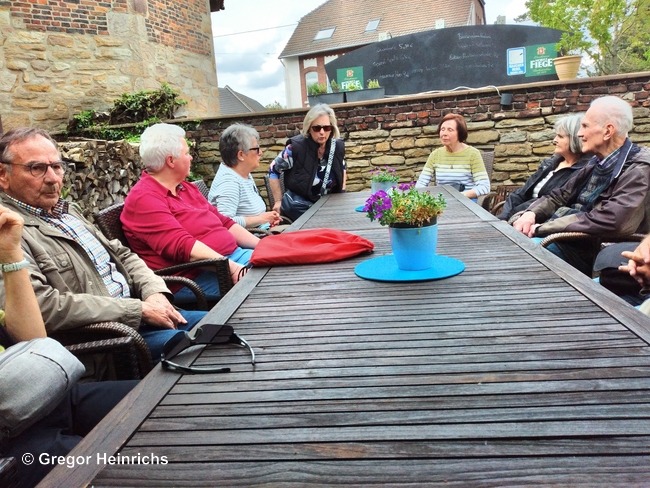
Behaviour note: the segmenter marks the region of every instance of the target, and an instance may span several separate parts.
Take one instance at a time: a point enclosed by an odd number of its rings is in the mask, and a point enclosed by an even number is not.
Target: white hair
[[[631,106],[627,102],[616,96],[605,96],[592,101],[590,108],[596,109],[594,117],[602,127],[609,123],[613,124],[616,130],[616,135],[623,137],[627,137],[628,132],[632,129],[633,123],[633,114]]]
[[[153,173],[157,172],[164,166],[166,158],[170,155],[176,158],[180,157],[183,146],[181,141],[185,136],[185,130],[178,126],[164,123],[160,123],[148,127],[142,134],[140,140],[139,154],[146,169]]]

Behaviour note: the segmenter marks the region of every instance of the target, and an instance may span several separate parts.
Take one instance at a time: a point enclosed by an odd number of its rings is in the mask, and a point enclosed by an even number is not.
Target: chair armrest
[[[550,234],[542,239],[540,245],[545,248],[554,243],[560,241],[571,241],[587,239],[592,239],[596,236],[581,232],[560,232],[558,233]]]
[[[589,234],[581,232],[561,232],[557,233],[551,234],[542,239],[540,243],[544,248],[555,242],[564,241],[564,242],[588,239],[600,239],[603,243],[624,242],[639,242],[646,236],[643,234],[633,234],[625,236],[601,236]]]
[[[128,337],[132,338],[136,354],[141,377],[143,377],[152,369],[153,365],[150,351],[146,343],[140,334],[134,328],[118,322],[100,322],[72,329],[58,330],[48,334],[66,346],[74,345],[82,343],[115,338]]]
[[[212,267],[216,273],[221,294],[223,297],[234,285],[230,272],[229,263],[227,258],[223,257],[219,258],[200,260],[176,265],[154,271],[155,274],[161,276],[169,276],[182,271],[192,269],[206,267]]]
[[[496,216],[500,213],[503,206],[505,205],[506,201],[502,201],[497,203],[490,209],[490,211],[491,213]]]
[[[7,457],[3,458],[0,458],[0,486],[7,488],[16,488],[20,486],[19,481],[17,477],[17,463],[15,457]]]
[[[273,234],[270,231],[256,227],[246,227],[245,229],[248,231],[252,234],[260,238],[261,238],[265,237]]]
[[[488,194],[482,195],[478,197],[477,198],[477,204],[481,206],[483,208],[488,211],[490,211],[493,203],[496,197],[496,192],[492,191],[491,190]]]
[[[133,337],[129,336],[113,338],[64,346],[79,359],[98,353],[109,353],[113,355],[113,364],[116,380],[138,379],[142,378],[138,361],[138,352]]]
[[[207,311],[211,308],[208,304],[207,298],[203,290],[198,283],[188,278],[180,276],[160,276],[166,283],[177,283],[187,287],[193,292],[196,298],[196,305],[198,310],[202,310]]]

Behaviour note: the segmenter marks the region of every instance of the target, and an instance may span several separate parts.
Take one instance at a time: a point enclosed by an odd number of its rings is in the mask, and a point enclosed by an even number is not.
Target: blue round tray
[[[399,269],[393,254],[367,260],[359,264],[355,268],[355,274],[360,277],[369,280],[395,282],[423,281],[434,280],[450,277],[461,273],[465,268],[464,263],[457,259],[445,256],[436,255],[434,259],[434,263],[432,267],[426,270],[416,271],[407,271]]]
[[[356,213],[357,212],[361,212],[365,211],[363,210],[365,205],[362,205],[355,208]]]

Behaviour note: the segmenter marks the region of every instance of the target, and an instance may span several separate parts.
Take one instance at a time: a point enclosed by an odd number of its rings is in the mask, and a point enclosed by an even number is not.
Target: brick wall
[[[606,94],[619,95],[633,105],[635,126],[629,135],[634,142],[650,145],[650,72],[642,73],[499,87],[499,94],[495,88],[448,93],[401,97],[357,104],[343,104],[334,107],[346,146],[346,159],[348,166],[348,190],[355,191],[369,188],[369,171],[378,166],[388,165],[397,168],[402,181],[415,181],[432,150],[441,145],[436,133],[438,119],[450,112],[460,113],[466,117],[469,130],[468,144],[483,150],[496,151],[492,187],[502,184],[521,184],[534,172],[541,160],[553,152],[554,122],[563,115],[587,110],[591,100]],[[197,171],[210,182],[219,163],[218,142],[220,132],[236,121],[252,125],[258,130],[264,150],[260,168],[254,175],[260,187],[269,164],[283,147],[287,138],[299,132],[307,108],[253,115],[248,116],[222,117],[202,120],[199,129],[188,134],[197,141],[198,156],[195,162]],[[513,94],[513,106],[501,107],[500,92]]]
[[[211,29],[206,30],[203,25],[207,4],[205,0],[159,0],[154,2],[149,2],[148,9],[149,14],[147,18],[147,31],[150,38],[156,42],[175,48],[184,49],[200,54],[211,54]]]
[[[108,35],[108,23],[106,17],[108,11],[124,12],[128,11],[127,0],[115,0],[109,1],[89,0],[48,1],[29,0],[10,1],[11,16],[21,19],[28,30],[34,30],[52,32],[64,32],[70,34],[90,34],[94,35],[103,34]]]

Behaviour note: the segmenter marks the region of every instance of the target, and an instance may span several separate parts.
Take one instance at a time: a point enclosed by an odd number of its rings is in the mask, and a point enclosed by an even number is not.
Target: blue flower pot
[[[371,181],[371,193],[375,193],[380,190],[388,191],[390,188],[398,186],[398,182],[379,182]]]
[[[399,269],[407,271],[418,271],[428,269],[432,267],[436,251],[438,231],[438,223],[423,227],[397,227],[389,226],[389,232],[391,245],[396,262]]]

